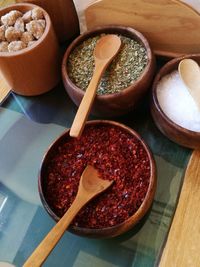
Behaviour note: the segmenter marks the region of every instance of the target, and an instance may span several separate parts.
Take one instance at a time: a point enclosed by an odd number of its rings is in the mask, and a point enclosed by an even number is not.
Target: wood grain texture
[[[9,86],[3,77],[1,73],[0,74],[0,104],[3,103],[3,102],[7,97],[9,94],[11,90],[10,86]]]
[[[163,255],[161,259],[159,267],[190,267],[188,266],[196,267],[200,267],[200,259],[199,255],[200,247],[200,219],[199,214],[200,192],[200,150],[195,150],[192,155],[186,171],[183,185],[182,190],[177,208],[175,215],[169,234],[167,243],[164,250]]]
[[[188,53],[200,53],[200,31],[198,30],[200,27],[200,16],[198,12],[188,5],[176,0],[156,0],[152,1],[142,0],[100,0],[91,5],[85,10],[86,22],[88,29],[92,29],[97,26],[101,26],[111,24],[123,25],[130,26],[143,33],[147,38],[156,54],[165,56],[176,57]]]
[[[9,5],[15,3],[15,1],[13,0],[4,0],[0,1],[0,7],[8,6]]]
[[[191,59],[185,59],[181,61],[179,65],[179,73],[181,78],[185,84],[190,94],[198,107],[198,108],[200,112],[200,92],[199,88],[200,82],[200,70],[199,66],[196,61],[195,61]]]

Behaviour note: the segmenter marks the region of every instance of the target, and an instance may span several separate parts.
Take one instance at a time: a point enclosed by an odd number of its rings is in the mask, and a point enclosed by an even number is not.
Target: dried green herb
[[[109,66],[101,80],[97,93],[99,95],[116,93],[126,88],[136,81],[139,78],[147,64],[148,60],[146,50],[143,45],[132,39],[124,36],[119,35],[122,41],[122,45],[120,51]],[[68,68],[69,77],[75,85],[85,91],[87,88],[92,77],[94,68],[94,61],[93,52],[97,42],[99,38],[103,36],[104,34],[94,37],[88,39],[78,46],[73,50],[69,57],[68,64],[67,68]]]

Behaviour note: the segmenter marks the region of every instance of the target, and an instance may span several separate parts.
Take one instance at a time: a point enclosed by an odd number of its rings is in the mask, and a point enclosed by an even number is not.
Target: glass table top
[[[0,108],[0,261],[12,263],[16,266],[22,266],[27,258],[55,223],[46,212],[42,206],[37,187],[37,177],[43,155],[52,141],[71,125],[77,108],[68,97],[61,83],[57,88],[43,95],[35,97],[24,97],[11,94]],[[151,118],[149,110],[149,98],[148,95],[139,108],[122,117],[112,118],[131,127],[140,133],[151,149],[156,161],[158,178],[156,194],[151,209],[142,221],[130,231],[116,238],[100,240],[80,237],[67,232],[45,262],[44,266],[77,267],[151,267],[157,265],[172,220],[181,186],[184,172],[191,152],[171,142],[158,131]],[[90,119],[98,119],[91,115]]]

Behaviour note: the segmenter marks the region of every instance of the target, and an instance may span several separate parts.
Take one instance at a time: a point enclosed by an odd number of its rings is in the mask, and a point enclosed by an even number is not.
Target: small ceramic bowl
[[[32,45],[21,50],[13,52],[0,52],[0,69],[10,88],[16,93],[21,95],[30,96],[39,95],[44,93],[52,89],[56,86],[60,79],[60,71],[61,55],[59,45],[49,16],[47,12],[42,8],[46,24],[45,31],[39,40],[38,40]],[[14,4],[0,9],[0,17],[4,15],[13,10],[17,10],[24,13],[38,6],[31,4],[23,3],[21,4]]]
[[[157,86],[162,77],[174,71],[174,70],[178,70],[178,66],[180,61],[185,58],[189,58],[193,59],[198,62],[199,65],[200,63],[200,54],[191,54],[193,55],[188,55],[178,58],[174,59],[170,61],[165,65],[163,66],[155,78],[153,85],[152,91],[151,112],[153,118],[155,123],[161,132],[167,137],[180,145],[190,148],[195,149],[199,149],[200,147],[200,132],[195,132],[184,128],[180,126],[175,123],[170,119],[167,116],[162,110],[158,101],[157,94]]]
[[[62,66],[62,72],[63,82],[66,90],[73,102],[74,102],[78,107],[84,95],[84,91],[77,87],[70,79],[68,74],[67,65],[68,60],[69,56],[76,46],[77,46],[89,38],[99,35],[103,33],[108,34],[120,34],[127,37],[131,38],[137,41],[143,45],[147,51],[148,63],[140,77],[131,85],[127,88],[123,89],[121,92],[112,94],[98,95],[96,96],[91,113],[98,116],[110,117],[122,115],[133,109],[138,102],[143,97],[150,86],[153,76],[155,68],[155,59],[151,49],[148,42],[144,36],[140,33],[132,28],[128,27],[118,26],[107,26],[103,27],[100,27],[90,31],[86,32],[75,39],[72,43],[68,48],[64,56]]]
[[[121,223],[114,226],[105,228],[97,229],[83,228],[79,227],[71,226],[69,230],[70,231],[76,234],[89,237],[102,238],[107,238],[116,236],[122,234],[130,229],[140,221],[147,212],[151,205],[153,200],[156,188],[156,172],[155,163],[152,155],[144,141],[141,138],[135,131],[119,123],[111,121],[102,121],[99,120],[95,121],[91,121],[86,123],[86,127],[89,125],[93,125],[100,126],[98,125],[116,126],[133,136],[140,142],[146,152],[149,159],[150,165],[150,171],[149,184],[146,195],[141,205],[137,211],[125,221]],[[55,221],[59,221],[59,218],[53,211],[50,205],[49,205],[45,196],[46,179],[47,175],[46,173],[48,164],[50,158],[55,155],[57,148],[67,142],[69,135],[69,130],[61,135],[50,147],[44,157],[42,162],[40,171],[39,176],[39,192],[41,200],[46,210]]]

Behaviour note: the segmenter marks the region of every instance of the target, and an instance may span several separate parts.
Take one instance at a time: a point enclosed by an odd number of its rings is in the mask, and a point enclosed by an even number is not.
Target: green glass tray
[[[54,224],[52,220],[43,208],[40,201],[37,186],[37,176],[43,154],[54,139],[67,128],[70,127],[77,109],[68,97],[62,85],[48,93],[37,97],[23,97],[11,94],[0,110],[0,220],[0,261],[11,262],[20,267],[26,259]],[[182,183],[184,171],[191,153],[189,149],[183,148],[170,141],[158,131],[151,118],[149,108],[149,97],[147,97],[138,108],[125,116],[113,119],[131,127],[140,133],[153,152],[156,161],[158,176],[157,190],[152,207],[143,220],[132,230],[116,238],[104,240],[87,239],[66,233],[43,266],[93,267],[149,267],[156,266],[160,257],[174,213]],[[90,119],[98,119],[91,116]]]

